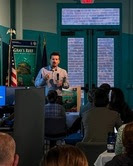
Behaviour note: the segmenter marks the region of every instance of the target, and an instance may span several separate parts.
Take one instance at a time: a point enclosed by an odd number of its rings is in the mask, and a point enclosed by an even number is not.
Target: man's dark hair
[[[102,90],[106,90],[105,91],[108,95],[111,89],[110,85],[108,83],[104,83],[102,84],[101,84],[99,88],[104,89]]]
[[[112,92],[111,93],[111,100],[109,104],[109,109],[117,111],[120,115],[123,122],[123,123],[127,123],[133,121],[133,112],[126,102],[125,99],[123,91],[119,88],[113,87],[115,88],[111,88]]]
[[[59,52],[52,52],[50,55],[50,60],[52,56],[58,56],[60,60],[60,56]]]
[[[54,90],[49,90],[47,97],[48,98],[48,102],[51,103],[56,103],[57,97],[58,95],[56,91]]]
[[[94,96],[94,105],[97,107],[106,107],[109,101],[108,96],[105,90],[104,90],[100,88],[99,88],[97,89],[96,90]]]

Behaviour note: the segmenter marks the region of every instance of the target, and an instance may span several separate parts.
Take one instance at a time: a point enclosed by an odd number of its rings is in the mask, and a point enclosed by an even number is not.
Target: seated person
[[[9,134],[0,132],[0,166],[16,166],[18,165],[19,157],[16,153],[16,144],[14,140]]]
[[[82,118],[83,113],[89,110],[94,106],[93,103],[93,97],[95,90],[94,88],[93,90],[88,92],[88,102],[83,106],[81,106],[80,110],[80,114]]]
[[[107,93],[102,89],[98,88],[95,92],[94,97],[94,107],[88,111],[83,114],[82,123],[83,121],[84,135],[83,142],[107,142],[107,137],[109,132],[113,132],[114,130],[114,128],[115,126],[117,130],[122,124],[122,120],[121,122],[120,115],[115,111],[111,110],[107,108],[108,102],[109,102]]]
[[[99,88],[105,90],[105,91],[107,94],[108,96],[111,89],[110,85],[108,83],[104,83],[102,84],[101,84]]]
[[[88,100],[87,104],[81,107],[80,112],[82,118],[82,114],[87,111],[91,109],[93,107],[94,107],[93,101],[94,99],[94,95],[97,88],[93,85],[94,86],[91,91],[88,92]],[[101,84],[99,88],[105,90],[105,91],[107,94],[108,96],[111,88],[109,84],[105,83],[104,83],[102,84]]]
[[[48,99],[48,104],[45,105],[44,114],[45,112],[45,136],[52,138],[57,137],[65,136],[67,134],[66,119],[65,108],[61,105],[57,103],[56,104],[57,99],[57,95],[58,96],[56,91],[54,90],[50,90],[48,93],[47,97]],[[56,140],[51,140],[50,143],[50,147],[52,147],[56,145]]]
[[[125,99],[124,95],[121,89],[119,88],[111,88],[112,92],[111,90],[111,100],[108,106],[108,108],[115,111],[119,113],[122,120],[124,124],[128,123],[133,121],[133,112],[126,102]]]
[[[80,112],[80,117],[74,122],[72,126],[69,130],[70,133],[72,133],[76,132],[81,129],[81,124],[83,113],[90,110],[90,109],[94,107],[94,101],[93,103],[94,97],[94,95],[97,88],[96,88],[94,84],[92,86],[92,90],[88,92],[88,101],[86,105],[82,106],[81,105]],[[107,95],[109,95],[110,89],[110,85],[106,83],[104,83],[100,85],[100,89],[103,89]]]
[[[10,116],[6,117],[1,119],[0,123],[0,127],[9,126],[9,127],[13,127],[14,119],[14,111],[11,115],[10,113]],[[7,124],[8,121],[8,126]],[[10,125],[9,123],[10,121]]]
[[[86,158],[84,154],[81,150],[74,146],[70,145],[64,145],[60,146],[57,146],[49,150],[45,156],[44,157],[42,161],[41,166],[88,166],[88,163]]]
[[[50,90],[48,93],[47,97],[48,101],[48,104],[45,105],[45,118],[49,118],[53,117],[51,118],[61,117],[66,118],[65,109],[62,105],[56,103],[57,99],[58,96],[56,91],[54,90]]]
[[[122,139],[123,145],[125,148],[125,153],[120,155],[116,155],[113,159],[105,164],[105,166],[133,166],[133,122],[126,124],[126,126],[124,128],[122,135]]]
[[[127,124],[123,124],[118,130],[116,139],[115,148],[115,154],[117,155],[121,154],[125,152],[125,149],[122,142],[122,136],[123,130],[126,125]]]

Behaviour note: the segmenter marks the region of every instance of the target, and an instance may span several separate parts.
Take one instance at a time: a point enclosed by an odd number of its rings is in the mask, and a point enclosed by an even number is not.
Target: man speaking
[[[35,85],[36,87],[40,87],[44,86],[46,87],[45,92],[47,96],[48,91],[51,90],[56,90],[58,94],[58,96],[62,96],[62,88],[66,88],[65,89],[69,88],[68,74],[67,74],[66,70],[63,69],[59,67],[58,66],[60,62],[60,54],[57,52],[53,52],[52,54],[51,52],[50,59],[50,65],[46,67],[41,68],[35,80]]]

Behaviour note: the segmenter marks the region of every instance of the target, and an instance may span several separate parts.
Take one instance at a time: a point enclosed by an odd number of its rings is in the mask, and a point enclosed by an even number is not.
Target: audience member
[[[104,83],[102,84],[101,84],[99,88],[105,90],[105,91],[107,94],[108,96],[111,89],[110,85],[108,83]]]
[[[70,134],[78,132],[80,129],[81,131],[81,126],[82,116],[84,112],[88,111],[94,106],[93,103],[93,99],[94,93],[96,89],[97,88],[93,88],[92,90],[88,92],[88,102],[83,106],[81,106],[79,116],[73,123],[71,127],[68,129],[68,133]]]
[[[115,154],[118,155],[124,153],[125,151],[122,141],[122,134],[123,130],[126,125],[127,124],[123,124],[118,130],[116,139],[115,148]]]
[[[56,103],[57,97],[58,96],[56,91],[54,90],[50,90],[48,93],[47,97],[48,99],[48,104],[45,105],[45,118],[48,118],[53,117],[53,118],[57,117],[61,117],[65,118],[66,116],[65,112],[65,108],[61,105]]]
[[[87,111],[91,109],[93,107],[94,107],[93,101],[94,99],[94,95],[97,88],[97,86],[96,88],[93,84],[92,90],[88,92],[88,101],[86,105],[82,106],[80,112],[82,118],[82,114]],[[99,88],[105,90],[105,91],[107,94],[108,96],[111,88],[109,84],[105,83],[104,83],[102,84],[101,84]]]
[[[12,127],[14,122],[14,111],[11,115],[3,119],[1,119],[0,124],[0,126],[4,127],[6,124],[7,126],[6,122],[9,121],[10,121],[10,123],[9,127]]]
[[[127,124],[126,125],[123,130],[122,137],[123,146],[125,147],[125,153],[120,155],[116,155],[112,160],[105,164],[107,165],[104,166],[133,166],[133,122]]]
[[[70,145],[64,145],[60,146],[57,146],[49,150],[46,155],[45,155],[41,164],[41,166],[88,166],[88,163],[86,158],[84,154],[81,150],[74,146]]]
[[[88,102],[83,106],[81,106],[80,111],[80,117],[74,122],[72,126],[69,130],[71,131],[71,133],[78,131],[80,128],[81,130],[81,123],[82,117],[84,112],[88,111],[92,108],[94,107],[94,101],[93,103],[94,97],[95,92],[97,88],[96,86],[95,88],[95,84],[92,84],[92,91],[91,89],[88,93]],[[104,83],[100,85],[100,89],[106,90],[105,91],[107,94],[108,96],[110,89],[110,85],[106,83]]]
[[[57,95],[58,96],[56,91],[54,90],[50,90],[48,93],[47,97],[48,99],[48,104],[45,105],[45,111],[44,109],[45,113],[45,136],[56,137],[58,137],[63,136],[67,134],[66,117],[65,110],[63,106],[57,103],[56,104],[57,99]],[[56,140],[50,140],[50,147],[52,147],[56,145]]]
[[[111,100],[109,104],[109,109],[116,111],[120,114],[121,120],[122,118],[123,123],[127,123],[133,121],[133,112],[129,107],[127,103],[125,101],[124,95],[121,89],[117,88],[112,88],[111,96]]]
[[[9,135],[5,133],[0,132],[0,166],[16,166],[18,165],[19,157],[16,153],[16,145],[14,139]]]
[[[88,92],[88,102],[83,106],[81,106],[80,111],[80,115],[82,118],[83,113],[91,109],[94,105],[93,106],[93,101],[94,93],[96,89],[92,89],[92,90]]]
[[[83,142],[107,142],[107,138],[108,132],[113,132],[114,130],[114,128],[115,126],[117,130],[122,124],[122,122],[118,113],[114,111],[112,111],[107,108],[108,102],[108,96],[106,92],[102,89],[98,88],[95,93],[94,98],[94,107],[88,111],[83,114],[82,122],[83,122],[84,131],[84,135]]]

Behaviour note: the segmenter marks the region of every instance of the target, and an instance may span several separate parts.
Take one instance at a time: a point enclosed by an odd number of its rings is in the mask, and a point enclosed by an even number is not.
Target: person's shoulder
[[[127,158],[125,154],[122,154],[114,156],[112,160],[106,163],[105,166],[117,166],[115,165],[119,166],[127,164]]]
[[[82,117],[87,117],[89,115],[94,113],[95,109],[95,107],[91,107],[93,108],[89,109],[86,111],[82,113]]]
[[[45,69],[50,70],[51,68],[49,65],[44,67],[41,69]]]
[[[109,109],[107,106],[107,109],[110,114],[118,115],[120,114],[116,111],[112,109]]]
[[[64,106],[60,104],[56,103],[57,106],[63,109],[64,109]]]
[[[120,165],[131,166],[133,165],[133,161],[132,157],[127,156],[129,155],[123,154],[119,154],[121,155],[117,155],[113,158],[118,162],[116,163],[119,163]]]
[[[45,70],[49,69],[46,67],[42,67],[42,69],[41,67],[39,71]]]
[[[58,70],[65,72],[66,72],[66,70],[60,67],[58,67]]]
[[[120,126],[119,129],[121,131],[125,128],[126,124],[124,124]]]
[[[55,106],[61,107],[62,105],[58,103],[51,103]]]
[[[45,106],[45,108],[51,106],[51,104],[50,103],[46,103],[48,104],[45,104],[44,108]]]

